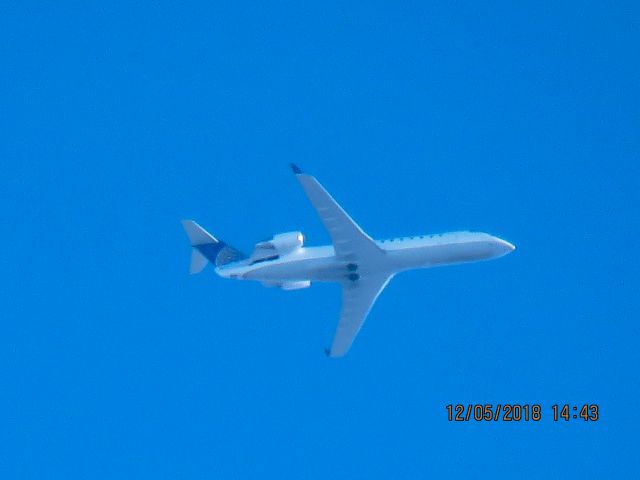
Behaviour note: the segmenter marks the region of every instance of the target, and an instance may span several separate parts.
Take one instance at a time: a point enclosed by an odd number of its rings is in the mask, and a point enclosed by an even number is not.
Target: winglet
[[[303,173],[301,169],[296,165],[294,163],[290,163],[290,166],[294,174],[298,175]]]

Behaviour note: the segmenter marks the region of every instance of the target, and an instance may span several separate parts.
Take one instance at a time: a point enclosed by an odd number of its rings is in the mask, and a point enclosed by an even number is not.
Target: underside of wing
[[[360,277],[357,281],[345,281],[342,285],[342,307],[340,319],[336,330],[331,348],[327,353],[331,357],[340,357],[346,354],[365,321],[368,314],[376,300],[390,280],[393,276],[379,275],[369,275]]]
[[[346,259],[350,259],[360,256],[374,256],[384,253],[377,245],[355,222],[340,206],[314,177],[303,173],[298,167],[292,164],[292,168],[310,201],[316,210],[320,218],[331,237],[336,256]]]

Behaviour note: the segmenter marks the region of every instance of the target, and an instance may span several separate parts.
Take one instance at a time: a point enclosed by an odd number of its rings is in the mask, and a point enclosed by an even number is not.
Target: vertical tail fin
[[[195,222],[191,220],[183,220],[182,224],[192,246],[192,252],[189,273],[194,274],[200,273],[205,267],[209,261],[202,251],[196,247],[203,245],[214,245],[219,243],[216,238],[211,235],[199,225]]]
[[[218,267],[247,258],[246,255],[225,243],[217,239],[210,234],[203,228],[195,222],[191,220],[183,220],[182,224],[193,248],[190,267],[190,273],[195,274],[201,272],[209,261]]]

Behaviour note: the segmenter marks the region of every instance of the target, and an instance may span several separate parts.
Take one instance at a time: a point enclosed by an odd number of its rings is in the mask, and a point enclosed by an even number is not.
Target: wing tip
[[[290,167],[292,170],[294,174],[298,175],[303,173],[303,172],[296,164],[292,163],[290,163]]]
[[[335,352],[333,348],[325,348],[324,351],[326,357],[329,358],[334,358],[332,359],[343,357],[346,353],[346,351]]]

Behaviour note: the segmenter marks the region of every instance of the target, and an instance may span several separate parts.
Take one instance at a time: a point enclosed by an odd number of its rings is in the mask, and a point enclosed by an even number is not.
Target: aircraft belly
[[[318,258],[314,259],[306,259],[297,261],[277,263],[261,266],[247,272],[242,276],[247,279],[265,281],[297,281],[301,280],[320,281],[335,281],[342,277],[344,267],[333,258]]]

